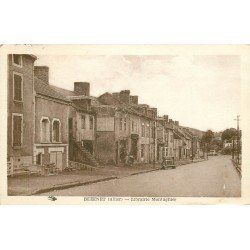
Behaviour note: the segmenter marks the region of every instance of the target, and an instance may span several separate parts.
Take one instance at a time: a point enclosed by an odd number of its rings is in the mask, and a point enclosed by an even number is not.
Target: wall
[[[50,122],[50,128],[52,128],[52,122],[53,118],[56,118],[60,120],[61,124],[61,143],[68,143],[68,119],[69,107],[68,105],[64,103],[60,103],[52,100],[43,98],[38,96],[37,95],[35,99],[36,101],[36,108],[35,106],[36,112],[35,126],[36,132],[35,139],[35,143],[41,143],[41,130],[40,123],[42,116],[47,117],[49,118]],[[51,137],[50,141],[52,142],[52,130],[50,130]]]
[[[102,131],[103,132],[98,131],[100,132],[96,132],[96,147],[95,156],[98,161],[102,164],[115,164],[116,162],[116,149],[115,136],[114,132]]]
[[[75,123],[76,130],[75,133],[75,137],[77,141],[88,140],[94,140],[95,138],[95,119],[94,115],[90,115],[90,114],[83,112],[78,112],[80,111],[76,112]],[[85,129],[82,128],[82,122],[81,118],[83,114],[85,117]],[[94,122],[92,131],[90,128],[90,116],[92,116]]]

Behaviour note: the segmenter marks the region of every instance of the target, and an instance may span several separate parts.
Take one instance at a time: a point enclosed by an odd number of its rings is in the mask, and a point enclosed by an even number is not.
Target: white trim
[[[37,148],[33,151],[35,151],[35,156],[39,153],[45,154],[44,153],[44,148]]]
[[[12,78],[13,76],[13,99],[12,97],[13,101],[18,102],[23,102],[23,74],[13,71]],[[14,75],[22,76],[21,77],[22,81],[21,82],[21,100],[18,100],[14,99],[15,95],[15,83],[14,79],[15,79]]]
[[[19,113],[12,113],[12,135],[11,133],[12,139],[12,147],[22,147],[23,141],[23,114]],[[14,146],[13,143],[13,129],[14,121],[13,123],[14,119],[13,120],[14,116],[21,116],[22,117],[21,130],[21,145],[19,146]]]
[[[48,149],[48,151],[49,153],[54,152],[60,152],[64,153],[64,147],[52,147]]]
[[[53,118],[52,121],[52,142],[55,143],[60,143],[61,141],[61,123],[60,119],[56,118]],[[56,121],[60,122],[59,123],[59,141],[56,141],[53,139],[54,137],[53,123]]]
[[[51,140],[50,133],[51,135],[50,130],[50,119],[48,117],[42,116],[40,120],[40,141],[46,143],[50,143],[51,141]],[[42,121],[44,120],[48,120],[49,124],[49,131],[48,129],[49,133],[49,137],[48,135],[49,138],[49,141],[43,141],[43,138],[42,133],[43,135],[42,130]],[[47,134],[46,137],[47,139]]]
[[[16,55],[19,55],[21,59],[21,64],[21,65],[15,63],[14,60],[14,55],[13,53],[12,56],[12,65],[16,66],[17,67],[22,68],[23,64],[23,60],[22,59],[23,59],[22,55],[18,54],[14,54]]]
[[[55,147],[59,146],[57,147],[66,146],[69,144],[63,144],[59,143],[61,144],[55,143],[37,143],[39,144],[34,144],[34,146],[39,147],[46,147],[57,146]]]

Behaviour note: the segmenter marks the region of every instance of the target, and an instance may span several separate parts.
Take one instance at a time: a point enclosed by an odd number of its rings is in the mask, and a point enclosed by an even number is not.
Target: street
[[[172,197],[240,197],[241,193],[241,182],[240,177],[232,163],[230,156],[210,156],[209,160],[180,166],[175,169],[163,170],[159,170],[151,172],[98,183],[56,191],[41,194],[41,195],[68,196],[125,196],[140,197],[144,196],[149,197],[157,197],[161,196]]]

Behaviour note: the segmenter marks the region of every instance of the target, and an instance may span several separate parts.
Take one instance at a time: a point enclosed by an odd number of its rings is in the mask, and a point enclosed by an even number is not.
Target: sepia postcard
[[[0,45],[1,116],[0,173],[0,204],[115,204],[119,205],[200,204],[250,204],[250,198],[250,50],[250,46],[246,45]]]

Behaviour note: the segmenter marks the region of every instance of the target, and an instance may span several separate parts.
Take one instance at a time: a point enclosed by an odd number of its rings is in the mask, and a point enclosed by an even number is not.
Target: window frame
[[[23,114],[21,113],[12,113],[12,146],[14,148],[21,148],[23,144]],[[21,145],[15,145],[13,144],[14,142],[14,116],[18,116],[22,117],[21,128]]]
[[[12,65],[17,67],[22,68],[23,66],[23,58],[21,54],[12,54]],[[20,59],[21,63],[20,65],[15,63],[14,60],[14,55],[16,55],[20,56],[21,60]]]
[[[52,125],[51,129],[52,133],[51,132],[52,138],[51,139],[53,140],[50,140],[54,143],[61,143],[62,139],[61,141],[61,123],[60,119],[56,118],[53,118],[52,121]],[[55,121],[58,122],[59,122],[59,140],[58,141],[54,140],[54,131],[53,126]]]
[[[81,129],[86,129],[86,115],[81,115]],[[84,118],[84,124],[83,121],[83,116]]]
[[[14,102],[17,102],[22,103],[23,101],[23,74],[13,71],[13,98],[12,98]],[[15,75],[17,75],[21,77],[21,100],[16,100],[15,97]]]

